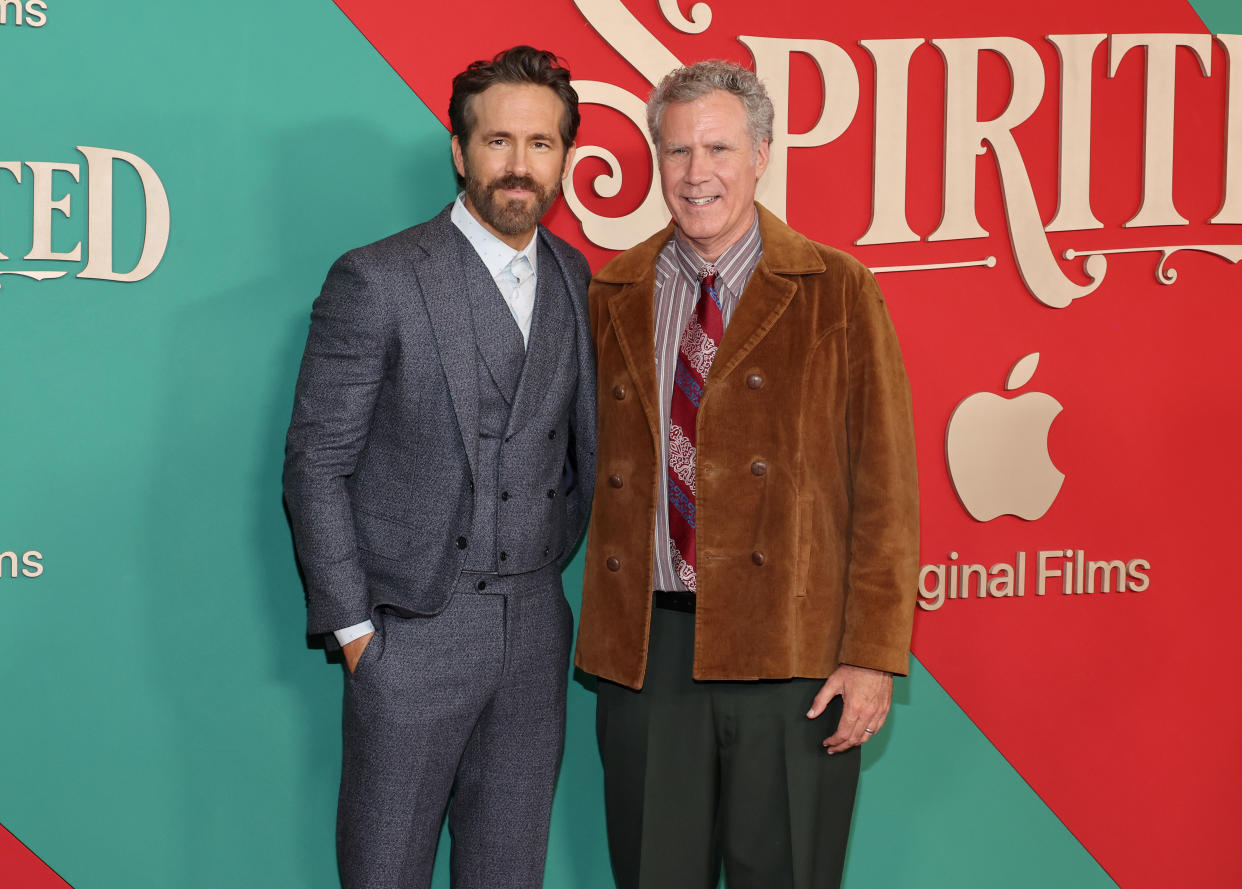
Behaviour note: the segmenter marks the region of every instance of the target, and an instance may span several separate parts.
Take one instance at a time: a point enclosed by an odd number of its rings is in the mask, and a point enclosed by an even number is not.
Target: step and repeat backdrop
[[[455,195],[446,122],[451,76],[471,61],[521,41],[553,49],[569,62],[585,108],[575,169],[549,224],[599,266],[667,221],[641,119],[650,85],[674,65],[720,56],[754,65],[775,99],[777,137],[759,199],[810,237],[852,251],[877,273],[903,345],[915,397],[924,536],[912,676],[899,682],[889,727],[864,750],[864,771],[845,882],[849,889],[951,889],[1241,886],[1242,714],[1233,673],[1242,603],[1233,585],[1242,478],[1235,467],[1242,428],[1242,9],[1232,0],[1052,0],[1039,4],[896,0],[851,4],[726,0],[477,0],[466,6],[363,0],[207,4],[177,0],[0,1],[0,337],[0,885],[113,889],[331,886],[342,672],[303,639],[303,594],[279,493],[283,440],[311,302],[336,255],[432,216]],[[545,886],[607,889],[609,878],[591,691],[574,681]],[[581,561],[565,571],[571,605],[580,600]],[[449,886],[443,854],[435,886]]]

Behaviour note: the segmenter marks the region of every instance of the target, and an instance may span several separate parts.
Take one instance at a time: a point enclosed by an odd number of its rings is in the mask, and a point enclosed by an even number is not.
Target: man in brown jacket
[[[672,225],[609,263],[591,283],[590,308],[598,365],[599,434],[596,482],[576,664],[600,678],[597,719],[613,870],[620,889],[715,889],[722,860],[729,889],[821,889],[839,884],[863,743],[881,729],[890,706],[893,674],[906,673],[917,576],[917,490],[909,389],[896,337],[874,278],[856,259],[803,237],[754,202],[755,185],[767,165],[774,111],[756,75],[732,63],[712,61],[677,70],[661,81],[648,102],[648,120]]]

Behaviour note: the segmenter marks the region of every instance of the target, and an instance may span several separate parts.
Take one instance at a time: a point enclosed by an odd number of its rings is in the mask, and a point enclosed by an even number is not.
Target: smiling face
[[[465,181],[465,206],[487,229],[516,250],[527,246],[540,219],[556,198],[575,147],[564,145],[559,129],[564,105],[551,88],[538,85],[499,83],[470,98],[473,127],[465,145],[454,135],[451,143],[455,167]]]
[[[713,262],[746,232],[752,222],[755,187],[768,162],[768,140],[762,141],[756,150],[747,127],[745,108],[738,97],[718,89],[693,101],[673,103],[665,107],[660,124],[659,166],[663,195],[681,234],[704,260]]]

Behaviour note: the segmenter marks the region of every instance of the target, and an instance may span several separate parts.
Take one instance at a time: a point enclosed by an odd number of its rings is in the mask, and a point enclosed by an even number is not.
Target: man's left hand
[[[844,702],[836,733],[822,741],[829,754],[839,753],[863,743],[873,737],[883,726],[891,705],[893,679],[891,673],[852,665],[842,664],[831,674],[815,697],[807,717],[813,719],[822,714],[835,696],[841,695]]]

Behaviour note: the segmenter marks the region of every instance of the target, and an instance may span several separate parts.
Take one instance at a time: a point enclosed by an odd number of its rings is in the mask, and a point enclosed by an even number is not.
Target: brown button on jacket
[[[697,411],[697,588],[694,678],[724,680],[826,676],[840,663],[906,673],[918,571],[917,483],[909,388],[895,333],[872,274],[842,251],[812,242],[758,206],[763,255],[724,334]],[[655,258],[674,230],[670,227],[616,258],[597,274],[590,288],[590,312],[598,365],[598,470],[588,542],[576,665],[586,671],[637,689],[644,681],[652,603],[652,567],[659,466],[659,403],[654,352]]]

